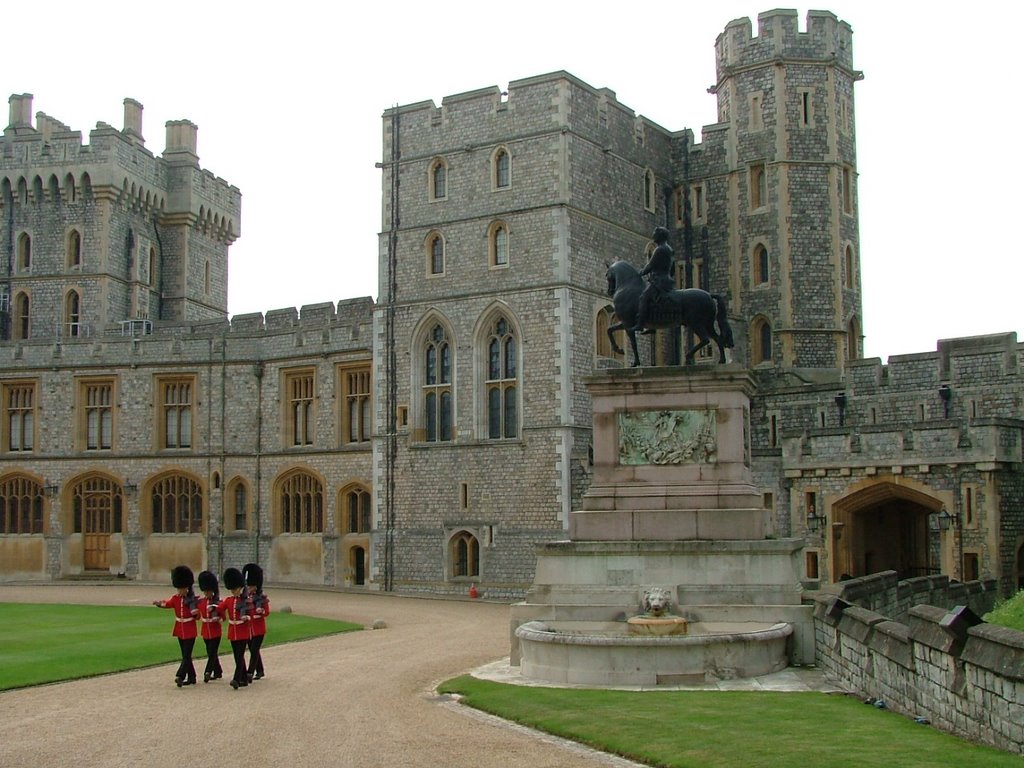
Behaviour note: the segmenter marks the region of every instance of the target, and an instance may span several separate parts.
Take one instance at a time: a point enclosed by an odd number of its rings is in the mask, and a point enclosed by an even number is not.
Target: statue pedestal
[[[814,663],[812,607],[802,605],[801,566],[802,539],[768,539],[768,515],[761,492],[753,483],[750,460],[750,399],[755,387],[748,370],[735,364],[711,367],[642,368],[601,372],[585,379],[593,402],[593,476],[580,510],[570,513],[569,540],[539,545],[535,578],[524,602],[512,606],[512,664],[519,664],[520,647],[515,628],[530,621],[565,623],[622,622],[639,611],[644,591],[654,586],[672,590],[681,616],[691,622],[784,623],[793,626],[791,661]]]
[[[755,387],[747,369],[736,366],[718,366],[712,369],[662,368],[620,370],[589,377],[587,383],[593,402],[593,477],[581,509],[570,515],[569,534],[573,541],[666,541],[763,539],[767,532],[767,516],[760,491],[752,484],[749,442],[749,399]]]

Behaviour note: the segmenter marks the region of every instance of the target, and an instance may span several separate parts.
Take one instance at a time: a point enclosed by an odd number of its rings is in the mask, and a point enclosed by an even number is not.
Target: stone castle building
[[[665,129],[564,71],[490,88],[384,111],[378,297],[226,318],[228,246],[240,233],[240,192],[197,165],[195,125],[170,122],[162,156],[144,148],[140,104],[128,99],[121,131],[100,123],[83,145],[81,134],[40,113],[32,125],[30,95],[14,96],[0,156],[0,241],[8,270],[0,287],[2,422],[0,453],[0,570],[5,578],[50,579],[100,573],[161,580],[177,562],[214,569],[258,559],[272,581],[464,594],[473,583],[491,597],[518,597],[532,582],[536,543],[565,538],[568,516],[588,486],[592,415],[584,380],[593,369],[622,367],[606,336],[612,317],[604,269],[616,257],[643,266],[655,225],[670,228],[679,283],[726,295],[736,340],[731,360],[750,368],[758,383],[750,420],[752,467],[777,536],[804,536],[807,586],[892,568],[902,575],[993,576],[1008,593],[1024,580],[1021,347],[1014,334],[940,341],[935,352],[863,360],[854,83],[851,28],[828,12],[810,12],[803,32],[793,10],[730,22],[716,43],[718,121],[701,132]],[[677,363],[686,334],[657,333],[642,352],[664,364]]]

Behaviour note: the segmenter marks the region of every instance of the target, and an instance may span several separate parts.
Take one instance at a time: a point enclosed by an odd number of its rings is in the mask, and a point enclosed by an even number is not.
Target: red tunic
[[[249,595],[252,599],[251,605],[252,609],[251,614],[253,618],[250,624],[251,632],[252,636],[261,636],[266,634],[266,617],[270,612],[270,605],[269,600],[264,593],[258,599],[253,595]],[[257,603],[262,612],[258,612]]]
[[[222,619],[220,615],[217,611],[218,603],[211,602],[208,598],[204,597],[199,600],[198,606],[201,635],[204,640],[218,638],[222,636],[222,629],[221,627]]]
[[[249,640],[251,636],[250,627],[250,616],[242,614],[241,609],[246,606],[246,601],[231,595],[222,600],[217,608],[219,612],[228,622],[228,637],[229,641]]]
[[[185,598],[177,594],[161,602],[160,607],[174,609],[176,622],[172,631],[172,636],[182,639],[193,639],[197,637],[196,617],[197,611],[195,607],[189,608],[185,602]]]

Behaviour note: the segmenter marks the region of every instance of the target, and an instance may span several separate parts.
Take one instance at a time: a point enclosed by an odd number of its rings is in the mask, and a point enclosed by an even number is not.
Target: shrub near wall
[[[838,584],[840,594],[822,595],[816,599],[815,622],[816,661],[826,676],[871,699],[881,699],[889,709],[911,716],[927,718],[934,726],[955,735],[1024,755],[1024,632],[986,624],[978,616],[990,609],[995,597],[995,582],[941,583],[945,577],[927,577],[927,590],[919,584],[895,581],[895,573],[889,572]],[[910,607],[902,621],[893,620],[885,614],[901,611],[906,594],[920,594],[923,590],[939,605],[920,604]],[[963,599],[962,603],[947,608],[949,599]],[[870,608],[851,602],[870,603]]]

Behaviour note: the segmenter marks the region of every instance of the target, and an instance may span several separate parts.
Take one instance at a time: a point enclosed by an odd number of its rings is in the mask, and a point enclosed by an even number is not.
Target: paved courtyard
[[[136,766],[151,768],[208,765],[220,768],[275,766],[291,768],[406,766],[561,768],[592,766],[630,766],[634,764],[480,714],[433,693],[437,683],[468,671],[500,682],[527,683],[507,664],[509,609],[506,604],[318,590],[267,589],[275,611],[287,605],[296,613],[346,620],[366,625],[367,630],[267,648],[264,653],[268,677],[244,690],[233,691],[224,680],[177,689],[173,682],[174,665],[0,693],[0,768],[31,768]],[[0,585],[0,602],[69,603],[144,605],[172,593],[171,587],[119,583],[106,585]],[[756,690],[831,690],[814,670],[789,670],[763,678],[720,683],[721,688]],[[230,670],[230,650],[224,642],[221,656],[226,670]],[[383,630],[368,629],[378,619],[387,623]],[[167,645],[174,647],[168,623]]]
[[[137,766],[144,768],[189,766],[314,768],[394,766],[540,768],[630,765],[621,761],[485,717],[438,699],[432,691],[439,682],[508,656],[509,606],[485,602],[410,598],[387,595],[268,588],[274,609],[289,605],[294,612],[353,621],[368,626],[382,618],[388,627],[270,647],[264,653],[268,677],[244,690],[233,691],[224,680],[177,689],[173,682],[174,664],[83,680],[0,693],[0,768],[31,768]],[[107,585],[0,586],[0,602],[35,602],[145,605],[172,593],[170,586],[115,584]],[[230,654],[222,648],[222,660],[230,665]]]

